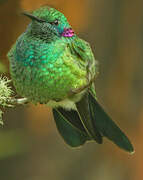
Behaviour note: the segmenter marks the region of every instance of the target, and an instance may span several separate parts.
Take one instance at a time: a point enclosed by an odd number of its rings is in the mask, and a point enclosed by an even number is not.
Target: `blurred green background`
[[[135,148],[135,154],[131,156],[119,149],[109,141],[105,140],[103,145],[98,145],[95,143],[88,143],[79,149],[71,149],[64,143],[57,131],[50,109],[41,105],[37,106],[31,105],[6,110],[4,117],[5,125],[0,131],[0,180],[96,180],[143,180],[142,164],[143,160],[142,156],[143,148],[143,73],[143,13],[142,9],[143,5],[143,0],[138,0],[134,1],[126,0],[117,1],[113,0],[38,0],[0,0],[0,62],[4,63],[7,68],[9,66],[6,54],[16,39],[25,29],[29,22],[28,18],[24,17],[19,13],[23,10],[31,10],[37,8],[41,5],[46,4],[52,5],[60,10],[66,15],[74,29],[81,37],[91,43],[94,53],[100,64],[100,73],[96,81],[96,87],[98,98],[100,102],[112,117],[129,136]]]

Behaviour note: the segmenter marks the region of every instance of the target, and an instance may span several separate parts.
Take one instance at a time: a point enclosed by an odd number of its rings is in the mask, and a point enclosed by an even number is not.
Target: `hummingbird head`
[[[67,37],[72,37],[74,36],[74,32],[68,22],[66,18],[62,13],[55,9],[47,6],[43,6],[38,9],[35,10],[31,13],[24,12],[23,14],[30,18],[32,21],[31,25],[30,23],[30,28],[27,29],[30,30],[30,34],[31,33],[36,36],[36,35],[42,39],[47,39],[51,38],[51,39],[55,37],[57,38],[64,37],[69,38]]]

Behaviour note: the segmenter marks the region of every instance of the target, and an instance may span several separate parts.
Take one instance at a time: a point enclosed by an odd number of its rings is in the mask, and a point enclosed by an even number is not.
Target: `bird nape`
[[[104,111],[97,101],[95,94],[94,81],[98,71],[98,64],[95,59],[89,43],[78,37],[70,25],[64,14],[53,8],[47,6],[43,6],[31,12],[23,12],[24,15],[31,19],[31,22],[24,33],[22,33],[8,53],[8,57],[10,62],[10,73],[15,87],[18,94],[28,99],[29,102],[45,104],[53,108],[53,114],[59,132],[67,144],[74,148],[84,144],[87,141],[95,141],[101,145],[104,136],[123,149],[131,153],[134,151],[132,145],[126,136]]]

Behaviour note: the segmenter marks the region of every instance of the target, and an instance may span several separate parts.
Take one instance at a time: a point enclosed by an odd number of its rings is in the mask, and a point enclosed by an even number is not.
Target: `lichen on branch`
[[[27,103],[28,103],[28,99],[26,98],[17,98],[13,97],[14,93],[12,89],[9,84],[12,81],[10,80],[5,76],[0,76],[0,107],[4,108],[7,107],[13,107],[17,105],[21,105]],[[3,125],[2,114],[3,116],[3,112],[0,108],[0,124]]]
[[[4,106],[9,106],[9,104],[8,103],[11,98],[11,97],[13,93],[13,92],[10,86],[9,85],[10,81],[6,76],[2,77],[4,76],[0,76],[0,106],[6,107]]]

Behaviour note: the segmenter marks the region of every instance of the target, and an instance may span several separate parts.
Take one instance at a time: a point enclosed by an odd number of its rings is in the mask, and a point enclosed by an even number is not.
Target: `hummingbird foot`
[[[29,103],[29,100],[26,98],[21,98],[15,99],[17,98],[13,98],[11,99],[10,99],[8,103],[12,105],[20,105]]]

